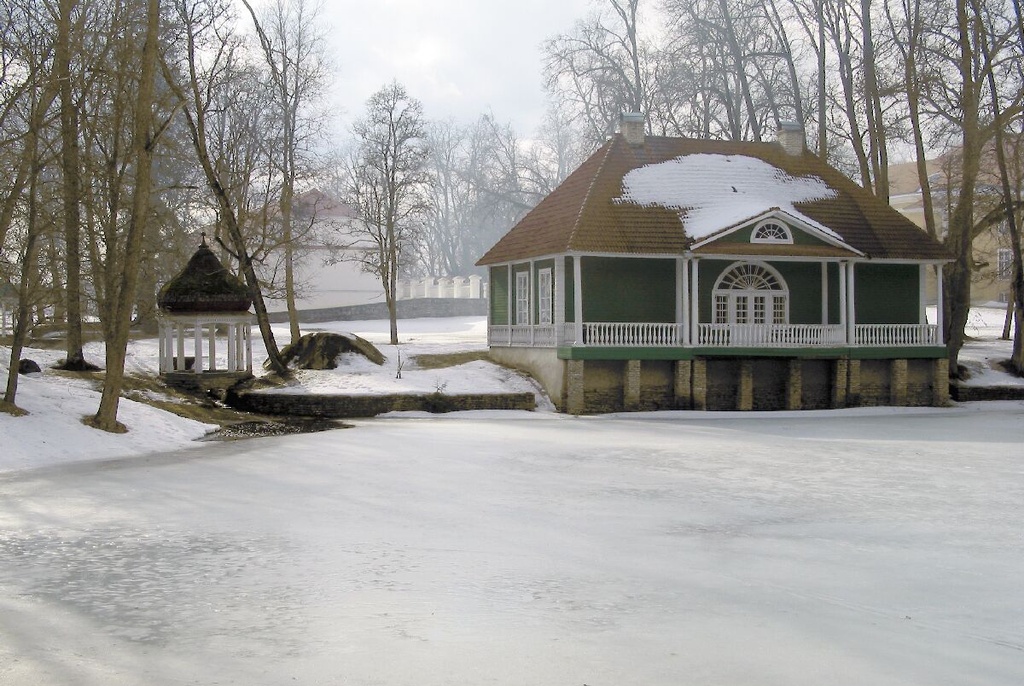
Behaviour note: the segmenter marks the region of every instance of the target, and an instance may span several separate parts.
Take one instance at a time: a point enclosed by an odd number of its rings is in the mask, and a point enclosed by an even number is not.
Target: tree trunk
[[[818,24],[818,47],[817,60],[818,64],[817,87],[817,95],[818,117],[817,123],[818,131],[818,156],[823,160],[828,160],[827,132],[826,63],[825,30],[823,7],[824,0],[816,0],[814,7]]]
[[[863,65],[866,119],[873,183],[874,194],[887,203],[889,199],[887,149],[881,103],[874,61],[875,57],[871,21],[871,0],[861,0],[863,51],[864,49]]]
[[[292,221],[293,207],[292,203],[293,195],[294,180],[286,183],[282,189],[280,209],[281,209],[283,234],[282,238],[285,252],[285,281],[286,303],[289,321],[291,344],[296,344],[301,336],[299,324],[296,300],[294,266],[294,254]]]
[[[40,229],[38,219],[36,189],[39,171],[37,163],[33,162],[29,180],[28,196],[29,206],[24,253],[22,257],[18,304],[11,348],[10,361],[4,403],[11,407],[16,407],[16,397],[21,356],[28,332],[32,326],[31,307],[32,296],[36,280],[35,276],[38,270],[39,240]],[[37,151],[36,139],[33,135],[32,150]]]
[[[112,327],[115,339],[106,341],[106,372],[99,408],[91,423],[97,428],[112,432],[122,432],[126,429],[116,420],[123,380],[127,345],[129,336],[145,228],[150,212],[150,200],[152,181],[152,160],[155,143],[152,108],[154,97],[159,32],[160,0],[148,0],[139,85],[134,116],[132,150],[135,163],[135,179],[130,219],[125,242],[125,252]]]
[[[81,299],[81,234],[80,217],[81,187],[81,167],[79,159],[78,122],[76,107],[73,98],[70,70],[70,31],[71,17],[78,0],[59,0],[57,35],[54,57],[54,71],[59,84],[61,147],[61,164],[63,180],[63,195],[66,283],[66,356],[62,369],[81,371],[91,368],[84,360]]]
[[[970,309],[971,287],[974,190],[980,167],[981,147],[981,135],[979,119],[979,95],[973,69],[975,59],[971,23],[967,8],[967,0],[956,0],[956,10],[960,52],[958,59],[961,99],[960,106],[962,119],[961,160],[961,187],[951,214],[946,243],[955,256],[955,260],[946,267],[945,271],[948,312],[947,323],[947,339],[950,374],[958,374],[958,357],[965,340],[964,332]]]
[[[996,157],[1000,177],[1002,197],[1011,240],[1011,247],[1013,256],[1011,290],[1013,308],[1018,315],[1024,310],[1024,266],[1022,266],[1022,241],[1015,210],[1015,206],[1008,169],[1004,144],[1003,119],[993,70],[989,68],[986,75],[990,93],[993,118],[993,129]],[[1020,339],[1019,315],[1018,324],[1010,362],[1013,369],[1018,375],[1024,375],[1024,343]],[[980,45],[986,64],[992,65],[992,57],[986,32],[981,31]],[[971,1],[976,21],[982,23],[983,17],[977,0]]]
[[[724,31],[729,52],[734,62],[735,73],[740,87],[742,100],[745,105],[752,138],[756,142],[760,142],[762,138],[760,124],[757,117],[757,112],[753,102],[753,97],[745,69],[746,61],[735,33],[735,29],[730,12],[725,0],[719,0],[719,5],[722,16]]]

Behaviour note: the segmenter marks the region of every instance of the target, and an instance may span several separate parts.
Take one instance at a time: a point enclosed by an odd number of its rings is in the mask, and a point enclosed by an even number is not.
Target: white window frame
[[[1013,251],[1009,248],[997,248],[997,262],[996,277],[999,279],[1008,279],[1012,277],[1013,263]]]
[[[550,325],[553,321],[553,287],[552,270],[549,268],[545,268],[538,271],[538,323],[542,325]]]
[[[757,224],[751,233],[750,242],[760,244],[793,244],[792,232],[788,226],[778,220],[772,219],[768,219]],[[768,229],[768,227],[773,227],[773,229],[779,229],[783,236],[759,236],[759,233]]]
[[[516,292],[516,296],[515,300],[516,306],[515,320],[517,325],[527,325],[531,323],[530,292],[530,271],[515,271]]]

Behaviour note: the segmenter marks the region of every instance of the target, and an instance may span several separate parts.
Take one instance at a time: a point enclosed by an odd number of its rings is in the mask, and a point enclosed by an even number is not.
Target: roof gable
[[[784,245],[790,245],[795,253],[803,249],[797,246],[832,247],[851,255],[861,255],[862,253],[846,243],[834,232],[824,227],[820,223],[803,216],[799,213],[793,213],[774,207],[758,215],[746,218],[729,227],[724,228],[702,239],[693,241],[690,249],[698,253],[702,248],[718,243],[727,243],[731,245],[757,245],[759,242],[752,239],[752,235],[758,226],[771,221],[784,225],[793,237],[793,241]],[[753,253],[759,249],[751,249]]]
[[[702,238],[728,230],[772,210],[780,210],[824,236],[832,234],[834,244],[873,258],[948,260],[945,249],[906,218],[809,152],[790,156],[777,144],[648,137],[642,146],[631,146],[617,134],[575,171],[477,262],[484,265],[570,252],[588,252],[634,254],[682,254]]]

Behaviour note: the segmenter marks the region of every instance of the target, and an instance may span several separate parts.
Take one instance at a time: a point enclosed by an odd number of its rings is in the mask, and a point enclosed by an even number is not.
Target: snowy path
[[[1020,529],[1024,516],[1024,405],[1003,402],[944,410],[745,415],[664,414],[584,418],[524,413],[385,418],[335,432],[217,444],[179,452],[0,474],[0,683],[7,685],[266,684],[603,686],[608,685],[1018,685],[1024,682],[1024,545]]]

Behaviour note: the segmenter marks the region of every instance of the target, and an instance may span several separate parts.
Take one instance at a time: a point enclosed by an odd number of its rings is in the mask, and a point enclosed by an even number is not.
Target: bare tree
[[[99,407],[91,423],[97,428],[107,431],[123,431],[124,427],[116,420],[123,380],[125,359],[140,264],[142,240],[150,213],[150,204],[153,151],[160,132],[153,113],[154,94],[157,77],[160,28],[160,0],[146,0],[143,34],[137,38],[142,44],[139,84],[135,103],[132,148],[134,163],[134,184],[130,218],[125,241],[125,251],[118,291],[118,306],[115,314],[112,340],[106,340],[106,372]]]
[[[885,10],[892,43],[902,63],[902,87],[907,94],[906,105],[914,145],[918,179],[921,191],[926,232],[938,239],[939,233],[935,224],[935,215],[930,176],[927,165],[927,153],[924,126],[922,122],[922,77],[918,65],[920,52],[924,49],[926,18],[922,0],[900,0],[898,13],[891,8],[890,0],[885,0]]]
[[[648,77],[653,62],[649,55],[651,48],[641,38],[639,0],[605,0],[602,11],[578,22],[569,33],[554,37],[545,43],[545,77],[548,90],[558,96],[585,124],[583,128],[591,144],[596,147],[613,131],[623,111],[638,112],[651,110],[653,98]]]
[[[280,176],[279,218],[281,223],[284,260],[285,295],[290,325],[291,342],[296,343],[300,336],[296,304],[293,204],[297,182],[302,172],[302,166],[312,158],[311,146],[319,134],[319,119],[308,109],[322,94],[326,77],[325,60],[326,40],[322,25],[322,5],[308,0],[274,0],[267,6],[262,23],[248,0],[243,1],[252,18],[270,74],[273,88],[277,130],[270,156]]]
[[[11,254],[16,256],[16,268],[19,274],[19,298],[4,400],[0,405],[4,411],[20,413],[16,406],[18,371],[22,349],[31,325],[32,296],[37,283],[39,247],[44,225],[39,216],[39,181],[48,160],[42,151],[47,145],[46,128],[50,110],[59,90],[51,59],[54,39],[44,19],[29,4],[11,3],[3,8],[10,23],[3,27],[2,63],[5,79],[0,89],[6,99],[0,109],[2,151],[13,169],[12,179],[0,182],[0,255]]]
[[[352,246],[360,249],[353,252],[364,270],[377,276],[381,281],[389,314],[391,344],[398,344],[396,298],[399,273],[411,255],[428,208],[424,195],[427,157],[426,134],[421,104],[397,82],[393,82],[377,92],[367,101],[365,114],[353,125],[356,147],[345,161],[346,201],[356,210],[357,220],[353,225]]]
[[[684,115],[692,121],[682,127],[681,133],[693,132],[706,137],[721,136],[735,140],[760,140],[781,121],[794,119],[803,123],[804,113],[800,74],[786,22],[775,1],[753,2],[749,0],[666,0],[668,42],[663,54],[670,54],[677,83],[667,93],[692,91],[699,96]]]

